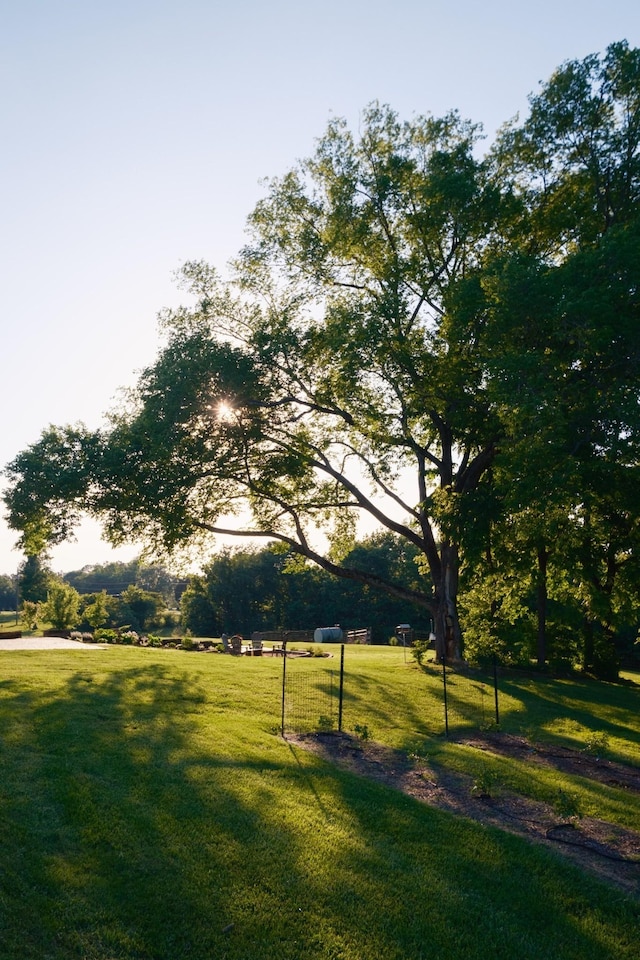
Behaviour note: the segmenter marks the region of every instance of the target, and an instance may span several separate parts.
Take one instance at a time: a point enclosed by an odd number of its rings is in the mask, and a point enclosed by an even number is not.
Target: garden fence
[[[345,666],[345,645],[340,645],[340,666],[328,668],[325,660],[297,656],[294,651],[287,653],[284,643],[282,681],[281,724],[282,736],[343,729],[344,691],[349,692],[350,675],[355,680],[353,660]],[[433,732],[449,734],[466,729],[481,729],[499,725],[499,695],[497,666],[495,662],[486,668],[440,665],[428,661],[415,675],[415,681],[432,701],[429,713],[436,718]],[[358,707],[360,717],[366,716],[366,702],[359,700]]]

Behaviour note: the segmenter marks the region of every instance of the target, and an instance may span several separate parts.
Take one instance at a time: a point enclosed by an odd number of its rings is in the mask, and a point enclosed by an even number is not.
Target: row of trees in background
[[[118,629],[127,627],[137,631],[147,631],[177,624],[175,609],[187,582],[171,574],[161,565],[147,565],[138,559],[128,563],[116,562],[103,565],[94,565],[60,576],[52,572],[47,563],[37,556],[27,557],[20,568],[16,581],[8,577],[0,578],[0,588],[4,579],[11,585],[11,591],[6,593],[3,609],[12,609],[19,602],[23,621],[31,628],[44,621],[59,630],[75,629],[94,630],[101,627]]]
[[[431,633],[432,623],[422,607],[396,599],[383,590],[332,576],[279,544],[275,543],[263,548],[224,550],[213,558],[200,575],[183,579],[173,575],[163,566],[136,561],[87,567],[58,577],[34,557],[23,563],[19,585],[23,598],[23,622],[46,622],[59,629],[131,628],[139,632],[175,630],[205,637],[279,629],[306,629],[339,624],[345,629],[370,627],[373,643],[387,643],[400,623],[409,623],[421,638]],[[540,591],[537,577],[525,566],[523,550],[510,561],[509,576],[498,580],[466,561],[460,568],[464,599],[460,610],[467,640],[467,655],[472,661],[497,653],[504,663],[528,664],[536,656],[538,645]],[[564,576],[546,599],[546,627],[550,661],[557,666],[579,666],[613,680],[620,662],[639,661],[638,622],[633,605],[620,605],[614,642],[600,649],[597,635],[588,639],[593,646],[586,646],[583,627],[584,603],[580,581]],[[379,533],[362,540],[345,556],[344,563],[366,568],[382,579],[398,579],[415,589],[420,582],[420,551],[392,533]],[[557,549],[553,558],[564,555],[577,565],[580,557],[566,545]],[[0,578],[7,581],[6,609],[15,601],[15,583],[9,578]],[[500,609],[500,616],[487,616],[491,609]],[[505,570],[508,558],[501,558]]]
[[[5,575],[0,575],[0,610],[10,610],[15,609],[17,598],[17,590],[15,578]]]
[[[211,560],[201,575],[185,579],[172,575],[163,565],[146,565],[140,560],[89,566],[57,577],[39,558],[28,558],[19,569],[18,592],[26,619],[45,621],[57,629],[131,628],[138,631],[157,629],[170,624],[197,636],[218,637],[224,632],[248,634],[256,630],[307,629],[339,623],[346,627],[372,627],[375,642],[385,642],[394,634],[396,625],[410,617],[413,625],[425,635],[432,625],[422,610],[358,583],[337,580],[314,566],[305,563],[281,545],[274,544],[263,549],[225,550]],[[396,577],[411,585],[420,580],[416,550],[389,534],[370,537],[352,549],[348,562],[365,564],[382,577]],[[16,599],[16,584],[9,577],[5,609],[11,608]],[[170,614],[180,608],[180,623]]]
[[[222,632],[249,634],[255,630],[307,629],[338,624],[346,629],[370,628],[373,643],[385,643],[395,634],[398,623],[409,622],[424,637],[430,633],[432,622],[424,608],[409,604],[369,585],[334,577],[315,565],[301,561],[296,554],[278,543],[262,549],[224,551],[212,559],[201,576],[192,578],[181,600],[182,623],[195,635],[220,636]],[[417,550],[391,534],[377,534],[355,545],[343,562],[357,567],[363,565],[380,578],[395,578],[416,589],[420,579]]]
[[[422,607],[397,600],[384,591],[334,577],[314,565],[303,563],[292,553],[277,545],[259,550],[226,551],[214,558],[201,576],[192,578],[181,600],[182,621],[195,635],[218,636],[224,631],[246,633],[256,630],[325,626],[337,623],[347,628],[371,627],[373,643],[387,643],[400,623],[409,623],[420,637],[431,633],[432,623]],[[516,552],[507,569],[507,558],[501,558],[504,577],[498,580],[470,562],[461,567],[462,594],[461,617],[466,639],[466,656],[473,662],[497,654],[502,663],[528,665],[538,654],[540,589],[534,566],[527,567],[526,554]],[[616,677],[621,662],[636,663],[640,660],[637,613],[633,606],[620,607],[613,639],[603,644],[598,634],[584,634],[584,598],[580,581],[556,569],[551,577],[554,587],[546,601],[546,645],[551,666],[561,669],[578,667],[610,680]],[[400,578],[411,587],[420,582],[420,552],[393,534],[377,534],[358,543],[343,562],[366,567],[382,578]],[[553,559],[562,554],[559,547]]]
[[[420,608],[433,620],[439,654],[455,659],[487,642],[509,658],[530,647],[532,618],[537,662],[576,651],[587,668],[613,676],[621,637],[639,620],[640,586],[640,52],[619,41],[599,55],[563,64],[530,100],[529,116],[509,122],[480,157],[481,129],[456,113],[402,122],[390,108],[374,104],[365,111],[356,137],[340,119],[332,121],[313,155],[270,185],[249,219],[249,240],[225,281],[206,263],[187,263],[181,273],[191,304],[163,314],[164,346],[103,430],[53,426],[9,465],[6,504],[28,554],[65,539],[85,511],[99,519],[114,544],[138,538],[160,552],[213,543],[217,534],[262,538],[338,577]],[[419,580],[394,570],[381,574],[356,555],[355,535],[363,518],[397,537],[419,555]]]

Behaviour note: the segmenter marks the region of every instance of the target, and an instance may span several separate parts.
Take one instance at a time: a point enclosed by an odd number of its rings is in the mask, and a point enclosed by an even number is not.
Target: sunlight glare
[[[224,422],[228,422],[232,420],[234,416],[234,409],[229,402],[222,400],[218,404],[216,408],[216,415],[218,420]]]

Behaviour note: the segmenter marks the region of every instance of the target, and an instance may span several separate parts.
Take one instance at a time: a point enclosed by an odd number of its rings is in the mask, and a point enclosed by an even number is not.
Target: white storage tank
[[[342,640],[343,636],[343,630],[338,626],[331,627],[316,628],[314,632],[314,643],[333,642],[337,642]]]

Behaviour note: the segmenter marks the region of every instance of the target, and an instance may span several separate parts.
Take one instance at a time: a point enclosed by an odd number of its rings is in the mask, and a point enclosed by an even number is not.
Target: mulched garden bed
[[[629,895],[640,900],[640,833],[608,822],[589,817],[563,819],[552,806],[504,789],[482,792],[470,777],[407,755],[399,751],[343,733],[316,733],[297,736],[287,736],[288,740],[318,755],[340,767],[395,788],[420,801],[552,847],[584,869],[611,883]],[[546,765],[640,794],[640,769],[568,748],[530,743],[523,738],[497,733],[461,738],[458,742],[476,749]]]

